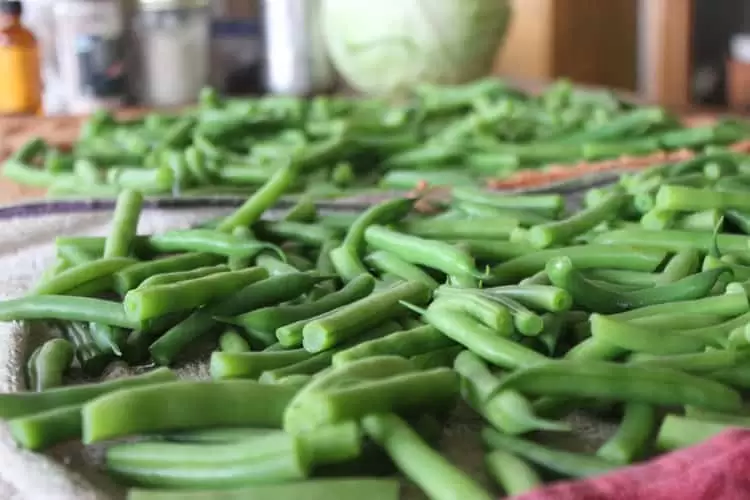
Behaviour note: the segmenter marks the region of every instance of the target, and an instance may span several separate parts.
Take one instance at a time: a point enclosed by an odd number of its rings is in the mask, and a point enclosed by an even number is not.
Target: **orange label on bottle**
[[[40,110],[41,94],[41,77],[37,50],[23,47],[0,47],[0,99],[0,114],[35,114]]]

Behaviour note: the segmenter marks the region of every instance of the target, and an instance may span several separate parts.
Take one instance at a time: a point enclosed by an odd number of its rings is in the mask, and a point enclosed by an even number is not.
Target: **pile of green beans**
[[[137,119],[120,120],[105,111],[95,112],[83,125],[78,139],[69,151],[53,147],[34,137],[10,157],[2,169],[5,176],[19,183],[47,188],[50,196],[115,197],[122,189],[135,189],[152,196],[246,195],[263,185],[278,170],[290,150],[303,166],[303,174],[293,183],[292,192],[304,191],[317,197],[337,197],[357,193],[377,185],[387,188],[408,190],[425,182],[431,185],[473,186],[485,179],[502,178],[519,169],[613,158],[734,143],[750,135],[747,124],[727,119],[711,125],[687,129],[661,108],[637,107],[623,102],[611,93],[576,89],[563,79],[540,95],[528,95],[497,79],[487,79],[456,87],[420,86],[405,104],[346,97],[222,99],[211,88],[204,91],[197,107],[175,114],[151,113]],[[551,229],[534,233],[541,242]]]
[[[128,189],[119,195],[110,233],[104,237],[58,238],[56,262],[27,296],[0,303],[0,321],[45,321],[61,333],[28,353],[28,392],[0,394],[0,415],[21,447],[39,451],[75,438],[86,444],[138,436],[108,447],[105,466],[114,479],[131,489],[130,499],[338,497],[354,490],[365,498],[398,499],[398,484],[377,478],[394,467],[433,499],[490,499],[495,495],[451,463],[433,446],[457,405],[466,405],[485,420],[486,471],[508,495],[540,487],[547,472],[574,478],[601,474],[704,439],[732,426],[750,427],[743,400],[750,383],[750,174],[748,156],[712,147],[689,161],[658,165],[587,192],[583,208],[571,209],[559,194],[502,195],[459,186],[440,214],[419,213],[415,199],[397,197],[350,216],[321,213],[305,198],[278,220],[261,220],[266,211],[292,189],[305,164],[293,157],[233,214],[198,227],[145,236],[136,232],[143,195]],[[592,454],[547,445],[536,431],[563,433],[576,431],[566,417],[576,409],[619,422],[615,433]],[[171,368],[196,359],[208,345],[211,380],[179,380]],[[127,379],[96,381],[113,362],[160,367]],[[81,371],[90,383],[68,384]]]

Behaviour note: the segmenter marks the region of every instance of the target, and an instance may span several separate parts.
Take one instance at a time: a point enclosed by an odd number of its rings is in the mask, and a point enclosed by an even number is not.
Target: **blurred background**
[[[264,0],[24,0],[21,24],[37,37],[37,52],[23,52],[39,59],[42,105],[0,109],[4,113],[79,114],[102,108],[133,106],[164,107],[187,105],[195,101],[201,88],[208,84],[229,95],[272,93],[306,95],[348,88],[371,93],[399,93],[415,83],[458,83],[491,73],[533,85],[564,77],[576,83],[610,87],[637,94],[641,99],[679,109],[708,107],[744,111],[750,103],[750,34],[750,2],[731,0],[512,0],[433,1],[428,12],[419,12],[414,3],[397,0],[370,1]],[[27,71],[14,76],[8,66],[2,72],[25,89],[19,99],[31,102]],[[12,36],[0,44],[0,63],[3,52],[24,44]],[[428,49],[411,53],[405,48],[413,36]],[[442,71],[423,69],[445,67]]]

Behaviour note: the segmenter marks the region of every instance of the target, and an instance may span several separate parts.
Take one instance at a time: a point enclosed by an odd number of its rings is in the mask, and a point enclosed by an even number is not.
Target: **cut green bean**
[[[244,270],[223,272],[170,284],[135,289],[128,292],[125,297],[123,303],[127,315],[134,320],[142,321],[179,311],[197,308],[210,302],[222,299],[253,283],[268,277],[266,271],[260,268],[250,268]]]
[[[104,254],[104,258],[123,257],[128,257],[131,253],[133,244],[133,240],[136,235],[138,223],[143,202],[143,197],[139,192],[125,189],[118,196],[111,222],[111,229],[105,243]]]
[[[626,198],[623,193],[616,192],[609,195],[597,205],[583,210],[566,219],[531,227],[528,235],[529,243],[538,248],[546,248],[555,244],[565,244],[577,236],[586,232],[601,223],[615,217]]]
[[[429,289],[419,282],[406,282],[376,293],[340,308],[328,314],[313,320],[305,325],[303,329],[303,345],[309,352],[318,352],[330,348],[347,340],[363,330],[369,329],[400,315],[403,309],[399,307],[401,300],[420,305],[426,302],[429,297]]]
[[[501,487],[508,496],[518,495],[533,490],[542,486],[542,480],[536,472],[524,461],[515,455],[502,450],[495,450],[485,455],[485,464],[490,474]]]
[[[398,500],[400,484],[397,480],[385,479],[317,479],[309,481],[299,481],[288,484],[266,484],[234,489],[224,489],[213,491],[200,491],[194,492],[182,490],[175,490],[131,489],[126,500],[245,500],[249,498],[256,500],[291,500],[304,498],[306,500],[324,500],[357,498],[361,500]]]
[[[125,390],[109,394],[86,403],[83,408],[83,442],[87,444],[117,437],[139,434],[211,427],[280,427],[284,410],[298,388],[284,385],[268,385],[246,380],[232,380],[219,382],[205,382],[181,381]],[[182,411],[186,406],[193,409],[188,412]],[[233,408],[228,413],[225,408]],[[264,401],[258,406],[257,401]]]
[[[539,251],[510,260],[494,267],[491,272],[493,283],[504,284],[515,284],[516,281],[534,274],[545,269],[547,262],[556,257],[568,257],[578,269],[594,269],[598,268],[619,269],[624,269],[637,271],[652,272],[661,264],[666,255],[666,251],[656,250],[636,250],[628,246],[618,246],[610,244],[567,247]]]
[[[188,271],[192,271],[196,268],[221,264],[224,259],[220,256],[206,253],[187,253],[185,254],[163,258],[152,261],[139,263],[131,266],[119,272],[115,276],[115,281],[117,290],[121,295],[125,295],[128,291],[138,287],[142,282],[151,277],[159,274]]]
[[[513,454],[557,473],[571,477],[588,477],[600,475],[613,471],[618,465],[598,457],[589,455],[578,454],[546,447],[525,439],[501,434],[493,429],[485,428],[482,432],[482,438],[485,443],[494,449],[500,449]]]
[[[628,464],[645,455],[656,430],[657,418],[653,406],[641,403],[627,403],[625,408],[622,420],[615,434],[597,450],[597,456],[618,464]]]
[[[370,415],[363,420],[363,426],[367,434],[382,447],[405,475],[414,482],[434,500],[445,500],[459,498],[463,500],[488,500],[492,497],[471,479],[453,466],[421,439],[417,433],[395,415]]]
[[[652,367],[643,367],[598,361],[576,362],[566,361],[551,361],[519,370],[509,375],[502,381],[501,389],[514,389],[530,395],[593,398],[600,398],[647,403],[664,406],[675,405],[691,405],[721,411],[735,411],[741,407],[741,399],[738,393],[726,386],[707,379],[672,370]]]

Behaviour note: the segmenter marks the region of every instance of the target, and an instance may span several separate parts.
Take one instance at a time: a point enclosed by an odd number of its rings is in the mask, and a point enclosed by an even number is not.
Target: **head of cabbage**
[[[506,32],[511,12],[510,0],[322,0],[322,27],[327,46],[333,62],[342,77],[357,90],[370,94],[391,95],[403,93],[419,83],[448,84],[463,83],[488,74],[494,58]]]

